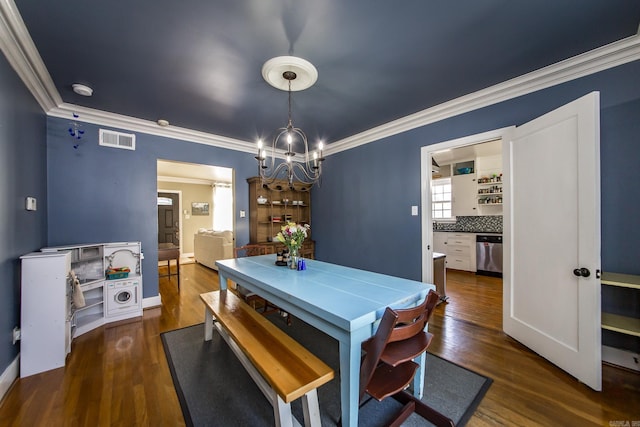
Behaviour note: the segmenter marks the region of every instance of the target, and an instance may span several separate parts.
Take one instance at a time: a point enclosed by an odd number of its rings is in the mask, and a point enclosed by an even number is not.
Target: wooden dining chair
[[[287,318],[287,324],[291,325],[291,316],[272,303],[252,292],[236,284],[236,290],[240,297],[242,298],[257,311],[264,315],[267,315],[273,313],[285,313]],[[249,244],[234,248],[234,258],[267,255],[268,248],[265,246],[257,244]]]
[[[425,352],[434,336],[424,330],[439,299],[439,295],[431,290],[424,301],[414,308],[393,310],[387,307],[375,335],[362,343],[362,348],[365,353],[360,370],[360,406],[363,406],[373,398],[379,401],[391,397],[404,405],[386,425],[399,426],[414,412],[437,426],[454,426],[453,421],[429,406],[405,390],[413,380],[419,365],[412,360]]]

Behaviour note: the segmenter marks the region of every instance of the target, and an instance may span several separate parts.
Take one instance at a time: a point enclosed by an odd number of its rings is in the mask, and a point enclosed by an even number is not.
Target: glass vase
[[[292,247],[289,251],[290,255],[289,260],[289,268],[292,269],[297,270],[298,266],[298,249],[293,249]]]

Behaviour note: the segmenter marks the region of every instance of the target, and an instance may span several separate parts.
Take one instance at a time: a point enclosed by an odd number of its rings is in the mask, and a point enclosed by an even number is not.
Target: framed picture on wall
[[[209,203],[207,202],[192,202],[192,215],[202,215],[204,216],[209,215]]]

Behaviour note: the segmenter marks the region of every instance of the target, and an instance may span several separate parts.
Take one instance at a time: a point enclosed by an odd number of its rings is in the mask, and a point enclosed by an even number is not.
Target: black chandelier
[[[308,88],[317,80],[317,72],[314,66],[304,59],[288,56],[272,58],[264,64],[262,71],[263,76],[268,83],[277,88],[288,92],[288,120],[287,125],[277,130],[270,149],[264,146],[262,140],[258,140],[258,152],[257,156],[259,175],[263,184],[270,184],[277,180],[285,179],[292,188],[297,182],[310,186],[318,182],[322,173],[323,151],[323,142],[319,142],[317,150],[310,152],[307,137],[301,129],[293,125],[292,116],[292,90],[301,90]],[[292,83],[299,83],[294,89]]]

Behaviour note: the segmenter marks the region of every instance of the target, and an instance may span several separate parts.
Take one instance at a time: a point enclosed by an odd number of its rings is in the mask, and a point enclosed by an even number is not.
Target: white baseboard
[[[190,258],[194,257],[194,253],[182,253],[181,257],[182,256],[184,258]]]
[[[142,308],[145,309],[150,308],[157,307],[162,305],[161,297],[159,294],[156,296],[145,298],[143,298],[142,304]]]
[[[609,363],[637,371],[640,371],[640,355],[636,353],[629,351],[602,345],[602,360]]]
[[[19,376],[19,366],[20,354],[18,354],[11,364],[7,367],[0,377],[0,402],[3,398],[13,383]]]

